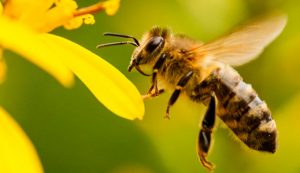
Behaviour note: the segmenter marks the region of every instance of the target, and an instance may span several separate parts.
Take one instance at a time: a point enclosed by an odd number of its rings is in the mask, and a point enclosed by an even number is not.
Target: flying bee
[[[256,58],[270,42],[271,42],[281,33],[287,22],[287,16],[280,14],[273,14],[267,16],[255,19],[247,23],[230,33],[214,41],[206,43],[194,40],[186,36],[173,34],[169,29],[157,27],[153,27],[149,32],[145,33],[140,42],[136,38],[126,35],[110,33],[106,33],[103,35],[130,38],[134,41],[116,42],[98,45],[97,48],[115,45],[127,44],[131,44],[135,46],[128,69],[130,71],[134,68],[143,75],[147,76],[151,76],[151,86],[144,98],[156,97],[161,94],[166,90],[173,91],[167,106],[165,117],[170,118],[170,108],[176,101],[181,94],[186,94],[193,102],[202,103],[207,106],[207,110],[202,121],[197,144],[197,152],[200,161],[208,170],[212,170],[214,165],[206,159],[208,154],[212,140],[212,134],[215,123],[216,115],[230,128],[237,137],[251,149],[273,153],[276,151],[277,141],[277,131],[275,121],[271,118],[271,113],[265,102],[260,99],[255,91],[250,84],[245,83],[237,72],[232,66],[237,66],[242,65]],[[147,74],[142,70],[141,65],[149,65],[152,69],[152,74]]]

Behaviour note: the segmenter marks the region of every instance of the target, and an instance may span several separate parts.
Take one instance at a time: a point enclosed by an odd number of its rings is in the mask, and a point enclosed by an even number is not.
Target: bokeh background
[[[116,116],[103,107],[78,79],[74,88],[68,89],[64,88],[50,76],[35,66],[11,52],[6,51],[4,55],[8,65],[7,80],[0,87],[0,104],[19,122],[33,142],[38,152],[46,173],[198,173],[207,171],[199,164],[196,152],[196,140],[199,130],[199,123],[205,111],[205,107],[191,102],[183,98],[179,100],[171,110],[171,121],[163,118],[170,92],[159,97],[145,102],[146,110],[144,120],[129,121]],[[122,0],[119,12],[114,16],[110,17],[102,13],[96,15],[96,24],[92,26],[84,26],[77,30],[67,31],[62,28],[56,29],[54,33],[78,43],[102,57],[119,69],[135,84],[142,93],[146,92],[150,84],[150,79],[140,75],[136,72],[128,73],[127,68],[133,47],[129,46],[110,47],[100,50],[94,49],[97,44],[120,40],[121,39],[103,37],[101,33],[108,31],[129,34],[140,38],[143,33],[155,25],[171,27],[174,32],[186,34],[198,40],[208,41],[222,35],[235,26],[253,16],[277,9],[281,10],[288,14],[289,20],[284,32],[269,46],[259,58],[237,69],[243,77],[246,82],[251,83],[253,87],[266,102],[271,109],[279,131],[279,149],[274,155],[253,151],[247,148],[239,141],[235,140],[231,132],[219,120],[214,135],[214,145],[208,159],[217,165],[215,173],[229,172],[250,173],[283,172],[296,173],[300,172],[300,120],[299,116],[300,98],[300,60],[299,56],[300,44],[300,0],[167,0],[163,1],[157,0],[146,1],[132,0]],[[98,0],[77,0],[78,4],[83,7],[94,3]]]

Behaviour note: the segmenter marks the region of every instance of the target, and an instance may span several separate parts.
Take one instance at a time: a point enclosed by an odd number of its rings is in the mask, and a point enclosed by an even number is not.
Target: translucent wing
[[[281,32],[285,26],[287,21],[287,16],[282,14],[274,14],[263,17],[256,19],[244,25],[238,29],[231,33],[212,42],[207,43],[197,49],[198,52],[204,56],[208,56],[211,60],[215,60],[234,66],[238,66],[246,63],[256,58],[270,42],[272,42]]]

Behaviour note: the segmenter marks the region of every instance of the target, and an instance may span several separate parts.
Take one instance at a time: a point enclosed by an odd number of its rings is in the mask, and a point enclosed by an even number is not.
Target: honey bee
[[[133,41],[116,42],[97,45],[98,48],[114,45],[131,44],[135,46],[128,69],[130,71],[134,68],[143,75],[150,76],[152,84],[147,94],[142,97],[146,98],[155,97],[161,94],[166,90],[173,91],[167,106],[165,117],[170,118],[170,108],[176,101],[181,94],[185,94],[193,101],[203,104],[208,107],[200,126],[201,126],[198,138],[197,147],[197,152],[199,159],[203,166],[209,170],[213,169],[214,165],[206,159],[208,154],[212,140],[212,135],[216,117],[217,116],[229,127],[238,138],[250,148],[255,150],[273,153],[276,151],[277,141],[277,133],[276,124],[266,103],[260,99],[255,91],[250,84],[245,83],[237,72],[232,66],[237,66],[242,65],[256,58],[270,42],[271,42],[281,33],[287,22],[287,17],[282,14],[273,14],[251,20],[232,32],[214,41],[206,43],[194,40],[184,35],[177,35],[172,33],[169,29],[157,27],[153,27],[149,32],[145,33],[140,42],[136,38],[126,35],[111,33],[106,33],[103,35],[123,37],[133,39]],[[149,65],[152,69],[152,74],[147,74],[142,70],[141,65]]]

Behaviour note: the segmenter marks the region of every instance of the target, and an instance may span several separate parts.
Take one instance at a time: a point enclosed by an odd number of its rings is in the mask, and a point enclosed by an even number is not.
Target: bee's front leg
[[[159,69],[161,68],[165,61],[167,56],[167,54],[162,54],[157,61],[154,66],[153,69],[152,77],[151,82],[152,84],[150,88],[147,93],[148,94],[142,95],[143,99],[145,99],[158,96],[159,95],[164,92],[164,89],[158,89],[157,82],[157,74]]]
[[[213,164],[211,163],[207,160],[207,156],[210,146],[211,142],[211,138],[212,130],[214,126],[216,114],[216,104],[215,97],[213,96],[211,96],[208,108],[205,115],[201,125],[201,129],[198,137],[197,150],[200,161],[204,167],[211,171],[213,168]]]

